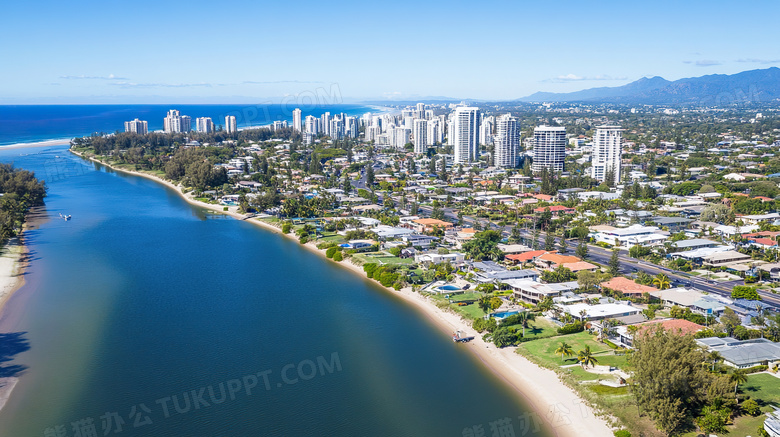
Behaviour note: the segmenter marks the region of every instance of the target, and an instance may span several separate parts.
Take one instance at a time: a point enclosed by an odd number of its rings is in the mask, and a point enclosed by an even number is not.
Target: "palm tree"
[[[721,354],[717,351],[711,351],[708,355],[708,361],[712,363],[712,366],[711,371],[714,372],[716,364],[721,361],[723,360],[723,358]]]
[[[735,383],[735,396],[736,398],[738,385],[747,381],[747,377],[745,371],[742,369],[737,369],[731,374],[730,378],[731,382]]]
[[[536,310],[541,312],[545,312],[550,310],[553,306],[553,302],[552,297],[548,296],[545,297],[536,304]]]
[[[525,337],[525,329],[527,328],[528,322],[529,321],[535,320],[536,315],[533,313],[529,311],[523,311],[519,313],[518,314],[518,318],[519,318],[523,328],[523,337]]]
[[[556,354],[561,354],[561,361],[563,361],[563,357],[566,356],[571,356],[573,355],[573,351],[570,345],[569,345],[565,342],[561,342],[559,346],[554,352]]]
[[[589,346],[586,346],[584,350],[579,351],[577,358],[582,367],[592,366],[598,363],[598,360],[593,356]]]
[[[653,285],[654,285],[660,290],[662,290],[667,289],[671,287],[671,283],[668,277],[664,274],[658,274],[653,280]]]

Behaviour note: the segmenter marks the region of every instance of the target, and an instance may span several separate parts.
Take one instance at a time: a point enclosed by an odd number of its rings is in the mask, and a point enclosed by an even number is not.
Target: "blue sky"
[[[0,19],[0,104],[27,103],[239,103],[312,98],[353,100],[429,96],[499,100],[519,98],[537,91],[565,92],[600,86],[619,86],[644,76],[661,76],[669,80],[715,73],[725,74],[780,65],[780,49],[773,20],[780,12],[780,1],[676,1],[632,2],[621,1],[493,2],[440,1],[246,2],[228,0],[217,2],[188,1],[46,1],[6,3]]]

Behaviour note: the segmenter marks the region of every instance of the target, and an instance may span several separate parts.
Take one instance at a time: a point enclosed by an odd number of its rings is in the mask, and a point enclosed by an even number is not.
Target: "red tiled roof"
[[[542,260],[551,262],[559,265],[567,263],[576,263],[582,260],[576,256],[562,255],[555,253],[546,253],[538,258]]]
[[[627,295],[642,295],[656,290],[655,288],[639,284],[632,280],[624,277],[615,277],[600,284],[601,288],[608,288],[617,291],[619,291]]]
[[[567,268],[573,272],[577,272],[583,270],[589,270],[596,269],[597,266],[587,262],[583,261],[568,263],[563,263],[563,267]]]
[[[769,247],[777,245],[776,241],[769,238],[752,238],[749,240],[757,244],[759,244],[765,246],[769,246]]]
[[[667,319],[669,320],[652,321],[646,322],[638,325],[641,332],[651,327],[651,326],[660,324],[665,330],[683,335],[692,334],[705,328],[704,326],[682,319]]]
[[[505,258],[513,261],[520,262],[525,262],[530,261],[537,257],[549,252],[542,250],[537,250],[535,251],[531,251],[518,254],[505,255]]]

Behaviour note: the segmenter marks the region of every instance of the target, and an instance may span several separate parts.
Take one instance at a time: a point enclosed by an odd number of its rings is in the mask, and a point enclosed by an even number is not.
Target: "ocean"
[[[195,119],[199,117],[211,117],[216,127],[224,124],[224,118],[229,115],[235,116],[238,128],[266,126],[276,121],[286,120],[292,123],[292,112],[296,106],[292,104],[258,104],[256,105],[5,105],[0,105],[0,146],[18,143],[28,143],[64,139],[100,133],[112,133],[124,130],[124,122],[136,119],[148,121],[148,131],[162,130],[164,117],[169,109],[176,109],[192,118],[192,126],[195,127]],[[333,114],[342,113],[353,116],[358,116],[367,112],[378,113],[383,108],[358,105],[328,105],[322,106],[301,104],[302,119],[309,115],[319,116],[327,111]]]

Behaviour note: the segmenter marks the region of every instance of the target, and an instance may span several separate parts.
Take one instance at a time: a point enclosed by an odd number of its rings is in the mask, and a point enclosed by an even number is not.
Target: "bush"
[[[299,242],[302,244],[306,244],[309,240],[309,239],[308,235],[304,235],[299,238]]]
[[[761,412],[759,405],[756,401],[752,399],[748,399],[743,402],[740,408],[747,414],[754,417],[758,416]]]
[[[604,339],[603,342],[604,344],[613,349],[617,349],[618,347],[618,346],[614,344],[614,343],[607,339]]]
[[[337,262],[341,262],[343,259],[341,252],[337,251],[336,250],[332,258],[332,259]]]
[[[575,322],[567,324],[557,329],[558,333],[562,335],[576,333],[584,331],[584,323],[580,321],[575,321]]]
[[[335,255],[338,251],[336,247],[331,247],[326,250],[326,257],[330,259],[333,259],[334,257],[334,253]]]
[[[363,265],[363,268],[366,273],[368,278],[372,278],[374,272],[377,268],[377,264],[375,263],[367,263]]]
[[[614,436],[617,437],[632,437],[630,432],[627,430],[623,430],[625,429],[621,430],[618,430],[614,431]]]
[[[223,211],[228,211],[228,207],[226,205],[224,208],[223,206]]]
[[[388,250],[389,253],[396,257],[398,257],[400,254],[402,249],[399,247],[393,247]]]
[[[290,233],[292,228],[292,224],[288,222],[282,225],[282,231],[284,234],[288,234]]]
[[[731,295],[732,299],[739,299],[739,298],[751,300],[761,300],[760,296],[756,290],[756,287],[738,285],[733,288]]]
[[[769,366],[765,365],[759,365],[744,369],[744,372],[748,374],[762,372],[767,370]]]

